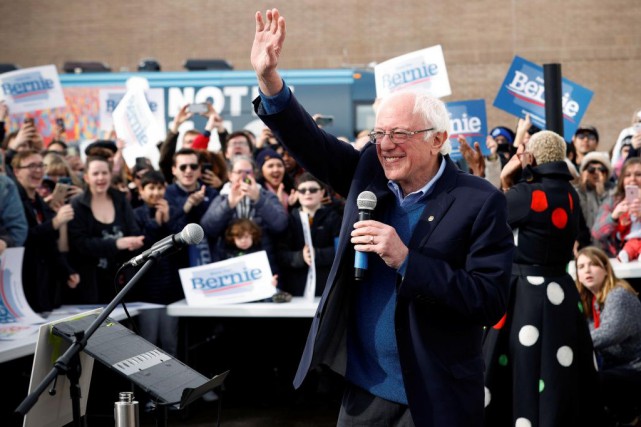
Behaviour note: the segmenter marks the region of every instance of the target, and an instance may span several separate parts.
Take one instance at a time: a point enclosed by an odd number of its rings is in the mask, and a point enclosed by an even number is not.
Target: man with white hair
[[[423,93],[396,93],[381,102],[370,141],[360,152],[320,129],[283,82],[277,67],[285,36],[285,21],[275,8],[266,12],[266,22],[260,13],[256,13],[256,31],[251,56],[261,93],[254,105],[259,116],[305,169],[347,198],[336,257],[293,385],[300,386],[310,369],[321,364],[344,376],[347,381],[337,425],[458,426],[482,426],[484,395],[481,347],[483,326],[495,323],[505,313],[513,247],[512,236],[507,222],[505,197],[487,181],[460,171],[449,158],[449,116],[441,101]],[[358,221],[357,197],[366,190],[378,199],[370,220]],[[370,264],[363,279],[357,281],[353,264],[356,250],[366,255]]]

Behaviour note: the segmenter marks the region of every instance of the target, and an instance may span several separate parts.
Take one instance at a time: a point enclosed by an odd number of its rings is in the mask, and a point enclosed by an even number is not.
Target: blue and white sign
[[[99,90],[99,97],[100,107],[99,114],[100,129],[107,132],[112,130],[113,124],[112,115],[117,106],[126,94],[125,88],[107,88]],[[165,97],[162,88],[153,88],[144,91],[145,97],[152,113],[162,133],[166,129],[165,114]],[[164,140],[164,135],[161,136]]]
[[[533,125],[546,130],[543,67],[515,55],[514,60],[498,93],[493,105],[520,118],[524,117],[529,112]],[[593,95],[592,91],[563,77],[562,82],[562,108],[564,120],[564,139],[570,141],[578,127],[584,114],[588,107]]]
[[[272,273],[265,250],[241,256],[214,263],[196,267],[180,269],[179,273],[187,304],[191,306],[209,306],[223,304],[250,302],[272,297],[276,292],[276,288],[272,285]]]
[[[464,136],[472,148],[475,142],[479,142],[483,155],[489,155],[490,153],[486,145],[487,127],[486,111],[484,98],[476,100],[470,100],[445,103],[448,111],[452,128],[452,132],[449,136],[450,142],[452,146],[451,158],[456,160],[462,157],[459,146],[458,136]]]
[[[440,44],[432,47],[409,53],[383,62],[375,66],[376,96],[380,98],[394,92],[406,89],[420,89],[425,90],[435,97],[443,97],[451,94],[450,86],[442,49]]]
[[[157,146],[158,141],[162,141],[162,132],[150,107],[143,90],[137,89],[127,91],[112,113],[113,126],[119,140],[125,141],[125,147],[122,152],[123,158],[129,167],[133,168],[136,157],[146,157],[151,161],[154,168],[158,168],[160,155]]]
[[[8,72],[0,75],[0,101],[4,101],[12,115],[60,107],[65,107],[66,103],[57,71],[55,65],[47,65]]]

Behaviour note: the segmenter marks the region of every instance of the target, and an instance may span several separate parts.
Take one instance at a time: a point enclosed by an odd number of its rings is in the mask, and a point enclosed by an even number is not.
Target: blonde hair
[[[612,266],[606,253],[602,250],[593,246],[588,246],[579,251],[575,259],[575,272],[576,277],[575,282],[585,314],[587,318],[592,318],[593,311],[592,302],[592,293],[578,280],[578,258],[582,255],[605,270],[605,275],[604,282],[600,291],[596,296],[597,303],[602,307],[605,303],[608,294],[617,287],[621,287],[635,295],[638,294],[627,281],[618,278],[614,272]]]
[[[526,151],[532,153],[537,165],[564,160],[566,156],[567,144],[561,136],[554,132],[550,131],[540,131],[531,136],[527,144]]]

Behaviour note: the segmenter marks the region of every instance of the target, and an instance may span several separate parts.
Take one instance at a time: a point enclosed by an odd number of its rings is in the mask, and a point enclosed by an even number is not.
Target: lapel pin
[[[429,216],[428,219],[429,223],[430,222],[434,220],[434,216]]]

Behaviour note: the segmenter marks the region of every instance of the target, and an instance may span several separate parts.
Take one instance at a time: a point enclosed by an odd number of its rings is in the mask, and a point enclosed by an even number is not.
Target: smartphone
[[[635,123],[634,125],[634,129],[635,133],[641,133],[641,123]]]
[[[25,124],[29,123],[33,124],[34,123],[34,119],[30,117],[26,117],[24,118],[24,122]]]
[[[72,185],[72,181],[70,177],[63,176],[58,178],[57,182],[61,184]]]
[[[625,198],[628,203],[632,203],[635,199],[639,198],[639,187],[635,185],[626,185],[625,188]]]
[[[62,130],[60,131],[65,131],[65,126],[64,119],[61,118],[57,118],[56,121],[57,126]]]
[[[66,201],[67,193],[70,187],[68,184],[62,184],[58,182],[55,187],[52,193],[52,199],[51,201],[53,205],[63,203]]]
[[[332,116],[317,116],[315,120],[316,124],[320,126],[328,126],[333,124],[334,117]]]
[[[196,114],[200,114],[205,113],[209,110],[208,104],[206,103],[193,103],[189,105],[187,110],[192,113]]]
[[[202,167],[203,172],[204,171],[206,170],[213,171],[213,164],[211,163],[204,163]]]

